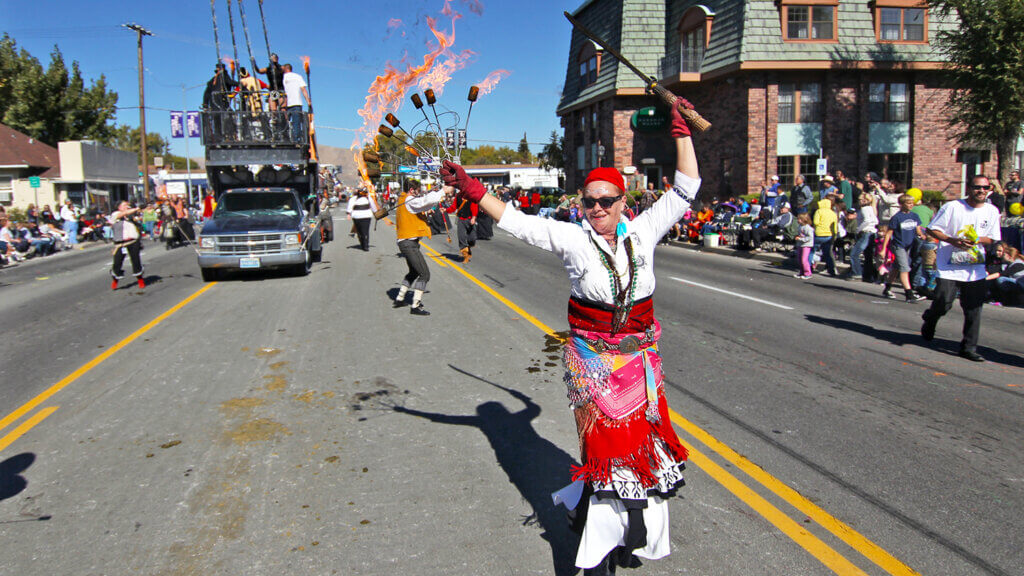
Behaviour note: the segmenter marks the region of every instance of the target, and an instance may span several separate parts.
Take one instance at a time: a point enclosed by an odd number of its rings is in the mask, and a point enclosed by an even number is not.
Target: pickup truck
[[[223,270],[288,268],[297,276],[309,274],[313,262],[319,261],[322,252],[321,237],[321,218],[313,218],[305,211],[299,194],[295,189],[283,187],[245,188],[227,190],[220,195],[213,216],[204,223],[198,239],[198,261],[204,281],[215,281]],[[330,218],[329,210],[321,213],[322,217]]]

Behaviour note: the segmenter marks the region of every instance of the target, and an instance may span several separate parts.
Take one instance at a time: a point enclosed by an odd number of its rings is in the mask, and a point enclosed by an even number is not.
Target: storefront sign
[[[636,111],[631,118],[631,125],[634,130],[647,133],[664,131],[668,127],[669,121],[667,113],[659,108],[655,107],[647,107]]]

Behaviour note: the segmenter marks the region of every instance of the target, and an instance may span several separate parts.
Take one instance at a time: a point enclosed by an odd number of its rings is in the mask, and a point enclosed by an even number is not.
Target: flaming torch
[[[316,145],[313,106],[311,100],[310,61],[309,56],[302,56],[303,67],[307,78],[307,92],[309,95],[309,99],[307,103],[309,107],[309,129],[310,145],[309,149],[311,158],[314,162],[318,162],[318,157]]]

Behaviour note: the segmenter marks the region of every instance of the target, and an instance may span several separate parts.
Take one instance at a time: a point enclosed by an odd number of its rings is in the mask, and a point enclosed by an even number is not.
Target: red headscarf
[[[620,191],[625,191],[625,183],[623,177],[615,168],[609,167],[600,167],[592,170],[587,177],[584,183],[584,187],[595,181],[603,181],[608,182],[618,187]]]

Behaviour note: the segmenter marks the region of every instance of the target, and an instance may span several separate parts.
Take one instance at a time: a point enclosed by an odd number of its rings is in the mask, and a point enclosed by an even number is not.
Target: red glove
[[[691,137],[691,132],[690,127],[680,112],[680,108],[694,110],[694,106],[687,100],[678,96],[676,104],[671,107],[671,122],[670,135],[675,138]]]
[[[439,171],[441,177],[445,184],[457,188],[460,192],[459,196],[464,197],[473,202],[479,202],[486,193],[485,187],[477,180],[469,176],[461,166],[450,161],[446,160],[443,163]]]

